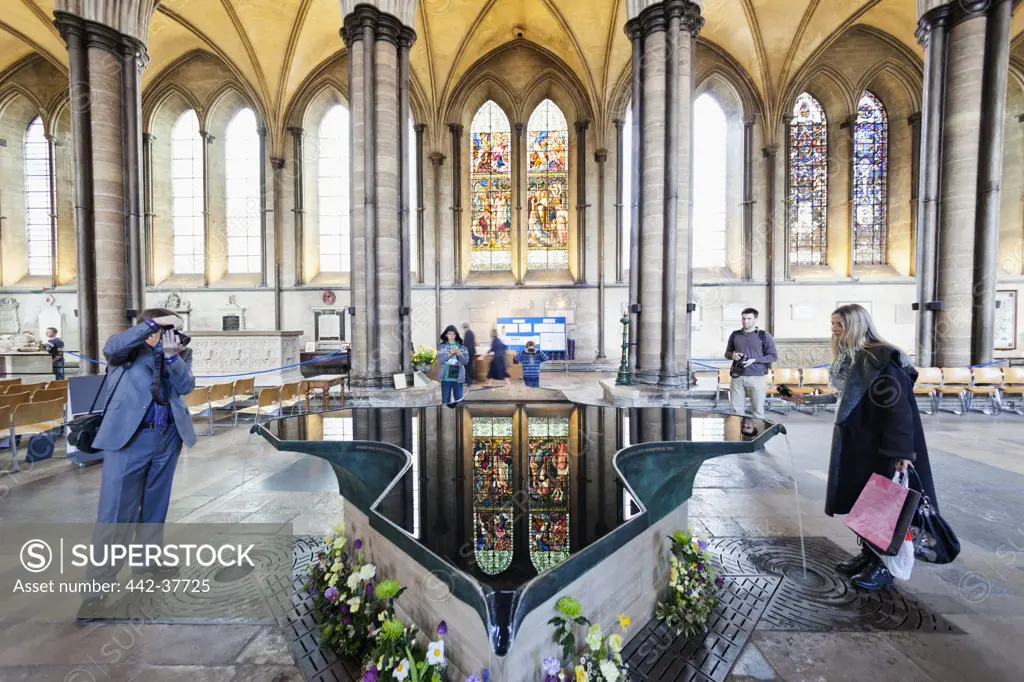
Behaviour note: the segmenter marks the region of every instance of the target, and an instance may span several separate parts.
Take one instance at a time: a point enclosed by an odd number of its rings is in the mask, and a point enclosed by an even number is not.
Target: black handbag
[[[122,371],[101,412],[94,413],[96,402],[102,393],[110,373],[105,374],[98,391],[91,405],[88,413],[77,416],[67,424],[68,429],[67,442],[78,450],[90,454],[100,452],[99,448],[94,448],[92,444],[98,432],[110,401],[127,370],[125,367]]]
[[[922,495],[918,509],[911,524],[911,528],[916,558],[929,563],[940,564],[952,563],[959,554],[961,549],[960,542],[949,524],[941,517],[924,492],[919,476],[914,468],[910,467]]]

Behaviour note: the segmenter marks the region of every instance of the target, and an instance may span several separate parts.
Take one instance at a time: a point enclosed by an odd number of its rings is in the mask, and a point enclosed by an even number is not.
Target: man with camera
[[[104,456],[97,523],[165,523],[176,464],[183,443],[191,447],[197,442],[194,427],[182,396],[191,392],[196,384],[191,369],[191,350],[184,347],[190,339],[181,332],[182,320],[166,309],[150,309],[142,312],[139,324],[108,339],[103,350],[109,365],[106,380],[111,387],[105,413],[93,443],[94,447],[105,451]]]
[[[733,332],[729,337],[725,354],[725,358],[732,361],[731,370],[730,394],[733,413],[745,414],[745,397],[750,396],[751,412],[754,418],[763,419],[766,394],[766,376],[770,364],[777,361],[777,353],[774,340],[770,334],[757,328],[758,310],[746,307],[741,314],[742,328]]]

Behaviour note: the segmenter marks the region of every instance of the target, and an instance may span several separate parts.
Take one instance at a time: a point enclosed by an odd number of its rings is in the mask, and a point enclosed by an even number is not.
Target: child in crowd
[[[548,356],[542,351],[538,349],[533,341],[528,341],[524,350],[520,351],[517,355],[515,359],[523,368],[523,372],[524,382],[526,386],[535,387],[539,387],[540,367],[541,363],[548,361]]]
[[[54,327],[48,327],[46,331],[47,342],[43,346],[44,350],[50,354],[52,361],[52,369],[56,380],[62,380],[65,378],[64,343],[58,336],[58,330]]]

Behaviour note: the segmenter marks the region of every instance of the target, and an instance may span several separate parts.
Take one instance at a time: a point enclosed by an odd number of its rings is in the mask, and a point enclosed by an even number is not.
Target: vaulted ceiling
[[[604,110],[615,82],[629,66],[630,47],[622,28],[626,20],[625,0],[418,0],[415,27],[418,37],[412,52],[413,73],[431,118],[441,116],[446,101],[464,73],[484,54],[514,39],[517,33],[557,55],[580,79],[596,112]],[[191,50],[203,49],[223,59],[260,103],[265,114],[278,124],[303,80],[322,63],[344,50],[339,33],[341,14],[339,0],[162,0],[151,23],[148,50],[151,61],[142,79],[148,84],[168,65]],[[705,24],[700,36],[720,47],[747,71],[768,111],[776,112],[787,87],[809,60],[851,26],[862,23],[885,32],[920,56],[921,52],[914,36],[917,20],[917,0],[703,0]],[[66,49],[52,22],[52,0],[4,0],[0,20],[0,72],[33,51],[66,70]],[[1011,34],[1019,37],[1024,30],[1024,13],[1016,13]]]

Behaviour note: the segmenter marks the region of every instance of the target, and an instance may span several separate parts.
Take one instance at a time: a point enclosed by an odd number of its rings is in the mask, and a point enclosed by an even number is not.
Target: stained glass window
[[[24,166],[28,275],[52,276],[52,255],[53,240],[51,220],[51,200],[52,196],[51,171],[49,160],[49,144],[46,138],[41,118],[37,116],[31,122],[27,129],[24,143]]]
[[[529,118],[527,137],[527,181],[528,185],[527,208],[527,264],[529,269],[556,270],[568,268],[568,130],[565,116],[552,100],[543,100]]]
[[[227,264],[229,273],[259,273],[262,269],[262,251],[260,221],[260,164],[264,162],[260,157],[260,142],[255,114],[250,108],[244,108],[236,114],[227,127],[225,147],[226,157],[226,188]]]
[[[694,154],[698,161],[693,181],[693,209],[694,233],[692,267],[726,267],[726,162],[727,126],[725,113],[713,97],[706,93],[699,96],[694,103]]]
[[[317,142],[318,206],[319,224],[319,255],[321,272],[350,272],[349,218],[350,214],[349,191],[349,113],[346,107],[338,105],[330,109],[321,120]]]
[[[854,130],[854,181],[853,190],[854,212],[854,263],[858,265],[886,264],[887,221],[886,209],[887,199],[887,161],[888,123],[886,111],[880,100],[872,93],[865,91],[858,104],[858,112]]]
[[[549,418],[529,417],[528,422],[528,448],[530,513],[529,548],[531,561],[538,572],[543,572],[566,560],[569,555],[569,517],[568,513],[570,461],[568,449],[569,441],[569,429],[568,418]]]
[[[177,274],[202,274],[205,269],[205,229],[203,211],[204,192],[203,141],[199,133],[199,123],[195,110],[187,110],[179,117],[172,130],[171,150],[172,154],[172,219],[173,241],[173,271]]]
[[[690,417],[690,424],[691,431],[690,440],[697,442],[712,442],[725,441],[725,419],[718,417]]]
[[[514,528],[512,463],[512,435],[513,427],[511,417],[472,417],[473,450],[473,496],[474,554],[478,568],[490,575],[495,575],[507,569],[512,562]]]
[[[796,97],[790,129],[789,151],[790,192],[789,223],[790,236],[789,256],[791,265],[824,265],[826,261],[827,191],[827,121],[823,107],[813,96],[805,92]]]
[[[489,100],[481,106],[474,117],[471,128],[470,172],[471,194],[471,271],[510,270],[512,261],[511,214],[511,132],[508,117],[494,101]]]

